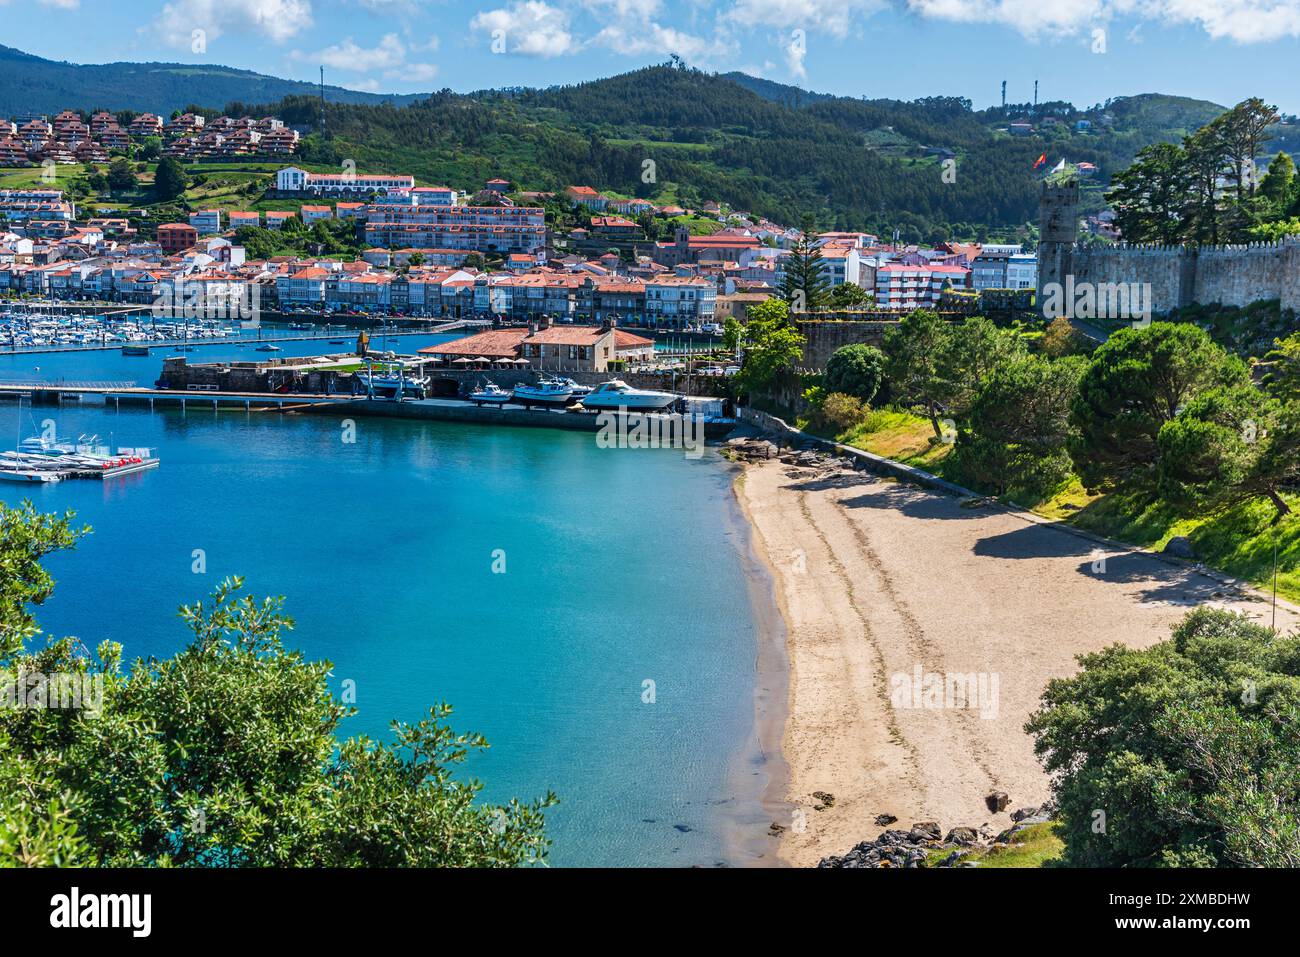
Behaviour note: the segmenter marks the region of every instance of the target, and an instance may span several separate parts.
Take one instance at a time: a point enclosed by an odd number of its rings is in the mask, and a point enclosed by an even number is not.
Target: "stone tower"
[[[1077,181],[1072,179],[1062,184],[1042,183],[1039,212],[1039,225],[1037,307],[1041,317],[1044,303],[1044,287],[1053,283],[1064,285],[1066,276],[1072,271],[1072,254],[1078,235],[1080,195]]]

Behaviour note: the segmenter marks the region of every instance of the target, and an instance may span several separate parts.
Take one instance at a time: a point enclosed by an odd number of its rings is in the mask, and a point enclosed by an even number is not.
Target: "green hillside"
[[[1099,208],[1108,176],[1128,165],[1139,149],[1154,142],[1175,140],[1223,111],[1214,103],[1154,94],[1118,99],[1086,109],[1059,102],[976,111],[966,99],[934,96],[909,102],[825,96],[740,74],[714,75],[669,64],[575,85],[459,94],[449,91],[379,103],[380,97],[327,89],[324,132],[320,130],[321,105],[313,87],[235,70],[159,64],[117,64],[101,67],[56,64],[0,47],[0,60],[22,60],[22,67],[0,73],[0,107],[21,101],[23,110],[71,107],[153,108],[202,97],[206,108],[278,115],[305,132],[301,162],[331,169],[350,159],[365,171],[411,172],[422,182],[471,191],[495,176],[510,178],[521,190],[553,190],[580,183],[622,195],[695,206],[712,199],[792,225],[812,213],[821,227],[891,233],[896,227],[907,242],[958,239],[1033,241],[1040,172],[1032,169],[1039,156],[1096,164],[1100,173],[1085,185],[1085,208]],[[1011,136],[1008,123],[1028,119],[1037,125],[1032,136]],[[1088,120],[1092,128],[1078,131],[1078,120]],[[194,70],[208,70],[196,84]]]
[[[230,101],[267,102],[295,95],[316,95],[319,87],[310,83],[293,81],[219,65],[121,62],[99,65],[83,65],[46,60],[0,44],[0,115],[7,116],[30,112],[55,113],[67,108],[147,111],[166,114],[194,103],[219,107]],[[357,92],[327,85],[325,91],[329,101],[354,103],[411,102],[418,96],[389,96]]]

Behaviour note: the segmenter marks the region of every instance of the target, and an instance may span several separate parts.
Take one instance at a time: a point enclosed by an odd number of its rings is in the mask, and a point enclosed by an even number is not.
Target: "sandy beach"
[[[754,526],[756,549],[770,567],[787,633],[789,665],[788,711],[779,743],[789,771],[779,855],[785,863],[806,867],[878,834],[877,814],[893,814],[903,823],[936,820],[944,827],[1010,824],[1009,813],[991,814],[984,800],[994,790],[1008,793],[1012,809],[1040,804],[1049,797],[1048,783],[1022,727],[1049,679],[1077,671],[1076,656],[1117,642],[1141,648],[1163,639],[1188,610],[1203,603],[1242,610],[1267,623],[1270,605],[1257,593],[1234,591],[1214,578],[1138,551],[1104,546],[1002,508],[964,508],[957,499],[857,472],[824,474],[771,461],[747,466],[737,482],[737,498]],[[1281,605],[1277,625],[1285,632],[1300,626],[1296,608]],[[833,794],[829,808],[813,792]]]

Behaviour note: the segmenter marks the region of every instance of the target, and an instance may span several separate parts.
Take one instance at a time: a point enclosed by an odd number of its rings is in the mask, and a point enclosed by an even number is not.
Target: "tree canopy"
[[[1187,616],[1168,640],[1142,651],[1117,645],[1080,658],[1081,673],[1049,682],[1041,707],[1025,725],[1052,782],[1065,849],[1062,862],[1073,867],[1298,867],[1300,857],[1300,636],[1283,637],[1239,614],[1202,607]]]
[[[0,672],[19,706],[0,708],[0,866],[513,866],[544,860],[547,850],[542,818],[554,795],[528,803],[487,804],[477,799],[482,785],[454,774],[471,753],[487,746],[481,735],[456,733],[445,723],[452,709],[439,703],[417,724],[394,724],[391,741],[338,737],[344,720],[355,711],[331,692],[331,665],[285,649],[281,636],[292,627],[278,599],[253,600],[235,578],[222,584],[210,600],[181,609],[190,640],[174,657],[124,663],[122,646],[104,641],[93,653],[76,639],[41,639],[29,609],[49,598],[53,585],[39,560],[53,551],[72,546],[79,534],[65,517],[0,506],[0,638]],[[90,691],[73,707],[46,706],[55,684]]]

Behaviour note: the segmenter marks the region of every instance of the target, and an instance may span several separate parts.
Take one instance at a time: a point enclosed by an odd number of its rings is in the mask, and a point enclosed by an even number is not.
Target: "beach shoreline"
[[[776,853],[761,863],[808,867],[878,835],[877,814],[893,815],[904,829],[920,821],[1000,830],[1011,824],[1010,811],[1042,804],[1051,793],[1024,726],[1049,680],[1076,672],[1076,657],[1118,642],[1139,649],[1168,638],[1172,627],[1191,609],[1204,603],[1239,610],[1267,623],[1267,608],[1259,593],[1234,590],[1194,568],[1172,565],[1136,548],[1099,549],[1099,544],[1001,508],[963,508],[956,498],[834,466],[807,468],[770,461],[745,465],[733,484],[737,504],[752,528],[752,548],[783,623],[784,655],[759,635],[756,689],[774,689],[776,672],[786,672],[786,708],[756,700],[757,732],[781,757],[784,771],[771,776],[765,804],[782,830],[764,833]],[[931,709],[906,699],[913,674],[986,676],[985,701]],[[1278,626],[1285,633],[1300,625],[1294,606],[1279,609]],[[1010,806],[995,814],[985,802],[994,791],[1009,795]]]

